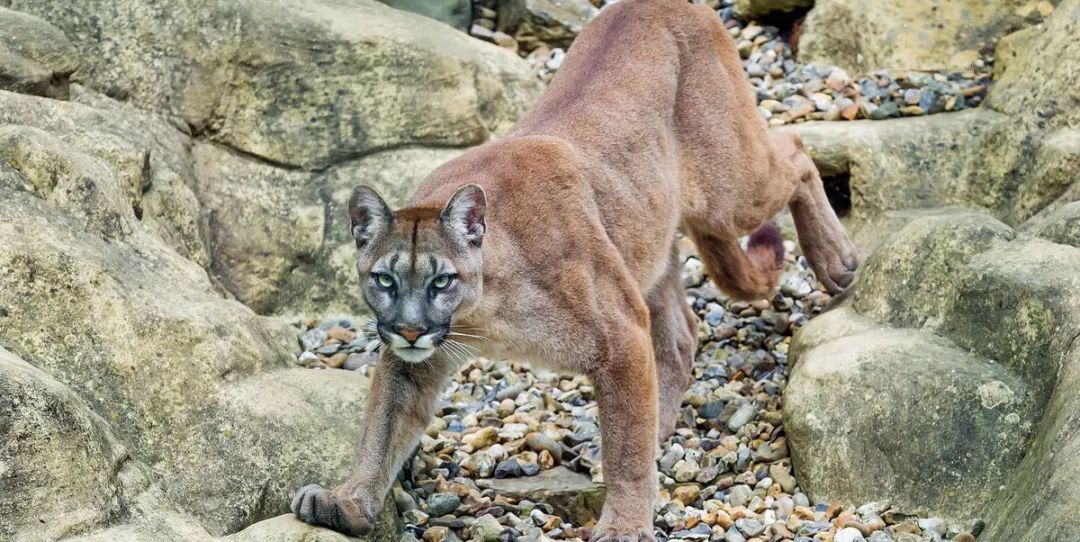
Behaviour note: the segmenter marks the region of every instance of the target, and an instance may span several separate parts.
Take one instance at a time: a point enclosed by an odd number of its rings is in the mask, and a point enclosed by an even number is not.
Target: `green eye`
[[[389,275],[385,274],[378,274],[374,276],[378,285],[384,288],[390,288],[394,286],[394,281]]]
[[[441,275],[432,280],[432,286],[437,289],[442,289],[448,286],[451,281],[451,277],[447,275]]]

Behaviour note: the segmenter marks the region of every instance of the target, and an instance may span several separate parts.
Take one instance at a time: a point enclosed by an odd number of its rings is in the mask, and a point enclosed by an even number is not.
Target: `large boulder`
[[[542,43],[555,47],[568,48],[576,37],[600,11],[588,0],[500,0],[498,4],[498,29],[513,35],[517,41],[527,49],[531,49]]]
[[[118,497],[121,488],[115,474],[128,453],[101,418],[95,413],[69,388],[0,347],[0,540],[52,540],[104,522],[121,512]]]
[[[839,66],[851,73],[869,73],[880,69],[901,70],[965,70],[978,55],[977,51],[997,38],[1019,28],[1031,17],[1041,16],[1038,10],[1020,9],[1036,3],[1025,0],[953,0],[946,2],[931,0],[918,0],[900,3],[887,0],[817,0],[805,20],[799,43],[799,61]]]
[[[0,89],[67,100],[70,75],[79,67],[78,53],[62,32],[35,16],[0,8]]]
[[[127,0],[88,0],[75,3],[4,0],[13,9],[36,14],[61,29],[82,53],[83,62],[76,79],[113,97],[127,100],[141,107],[183,119],[194,133],[277,165],[317,169],[383,149],[411,144],[462,146],[478,144],[510,126],[539,92],[541,86],[520,58],[494,45],[481,42],[428,18],[391,8],[372,0],[355,0],[351,2],[283,0],[182,0],[157,4]]]
[[[128,230],[117,236],[104,235],[92,212],[100,202],[94,198],[53,200],[30,178],[54,166],[105,193],[116,193],[122,177],[104,162],[32,129],[27,141],[47,143],[48,151],[0,165],[0,266],[0,339],[17,353],[75,391],[99,415],[109,422],[134,459],[150,467],[150,476],[161,488],[165,501],[196,517],[211,534],[232,533],[257,520],[285,512],[291,492],[309,481],[335,482],[345,476],[366,394],[366,380],[356,374],[290,369],[293,357],[280,343],[278,333],[248,308],[220,296],[202,269],[144,231],[128,206]]]
[[[926,510],[966,521],[981,516],[1027,452],[1027,441],[1038,422],[1041,406],[1023,381],[996,362],[967,353],[946,340],[925,331],[870,326],[851,309],[840,309],[819,317],[804,329],[799,341],[824,343],[814,348],[800,348],[785,396],[785,427],[801,487],[818,500],[839,500],[850,503],[891,502],[896,509],[911,511]],[[834,328],[871,328],[837,337]],[[815,336],[820,333],[830,334],[827,341]]]
[[[1059,242],[1075,240],[1076,204],[1066,205],[1024,228],[1058,243],[1018,233],[990,216],[952,210],[913,218],[894,237],[881,244],[860,269],[856,294],[847,306],[817,318],[799,332],[791,352],[794,366],[784,399],[785,427],[800,483],[813,498],[855,503],[887,499],[902,510],[925,511],[959,520],[984,519],[989,527],[980,540],[1057,540],[1080,529],[1080,524],[1067,510],[1080,504],[1080,493],[1067,480],[1080,469],[1080,437],[1071,414],[1080,384],[1080,357],[1076,339],[1080,331],[1080,248]],[[1030,521],[1014,522],[1018,514]]]

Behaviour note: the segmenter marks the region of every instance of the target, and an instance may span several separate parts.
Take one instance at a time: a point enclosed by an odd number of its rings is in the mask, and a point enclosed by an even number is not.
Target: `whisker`
[[[443,343],[450,347],[454,351],[459,355],[463,363],[476,356],[465,349],[463,344],[459,342],[452,340],[448,339]]]
[[[491,341],[486,337],[476,335],[451,331],[446,333],[448,335],[465,337],[485,341]]]
[[[467,353],[472,353],[473,357],[481,353],[480,349],[470,345],[456,341],[452,339],[448,339],[448,341],[454,343],[455,347]]]

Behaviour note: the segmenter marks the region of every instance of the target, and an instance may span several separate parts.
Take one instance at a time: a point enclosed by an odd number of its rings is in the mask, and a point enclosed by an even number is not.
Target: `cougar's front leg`
[[[457,365],[438,353],[424,363],[412,364],[402,361],[384,350],[375,371],[361,429],[358,448],[353,468],[348,480],[330,491],[314,484],[303,487],[294,496],[290,509],[305,523],[327,527],[346,534],[357,535],[366,534],[373,529],[384,499],[394,478],[432,417],[436,399]]]
[[[623,336],[610,337],[597,368],[591,375],[597,387],[602,436],[603,476],[606,488],[606,497],[600,520],[594,530],[590,542],[654,542],[652,526],[652,508],[657,482],[655,455],[657,444],[657,388],[655,362],[648,331],[631,323]]]

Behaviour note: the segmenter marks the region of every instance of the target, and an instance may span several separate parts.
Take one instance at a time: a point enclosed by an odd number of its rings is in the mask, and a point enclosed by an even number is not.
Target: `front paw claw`
[[[350,535],[362,535],[370,533],[374,524],[373,518],[364,513],[356,502],[350,499],[344,499],[316,484],[310,484],[297,491],[291,503],[291,510],[301,521],[313,525],[325,527]]]

